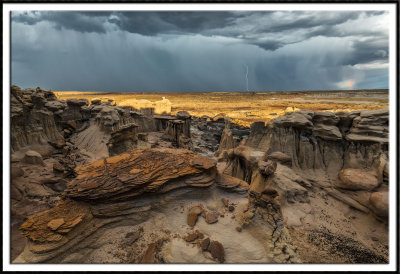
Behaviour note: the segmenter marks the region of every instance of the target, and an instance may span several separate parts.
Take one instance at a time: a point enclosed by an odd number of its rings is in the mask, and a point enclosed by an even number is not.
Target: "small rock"
[[[236,229],[239,233],[240,232],[242,231],[242,227],[238,227],[240,226],[236,227]]]
[[[22,162],[30,164],[39,165],[45,166],[45,165],[43,161],[42,156],[38,152],[31,150],[30,150],[26,152],[24,157],[22,160]]]
[[[224,254],[224,250],[223,246],[220,242],[216,241],[211,241],[210,245],[209,245],[208,249],[211,253],[211,255],[221,263],[222,263],[225,261]]]
[[[187,222],[189,226],[193,227],[196,223],[199,215],[203,212],[203,210],[202,206],[195,206],[191,208],[190,207],[189,212]]]
[[[229,206],[229,201],[227,199],[223,198],[221,198],[221,200],[226,208],[227,207]]]
[[[64,133],[68,135],[71,134],[71,131],[67,129],[62,130],[64,131]]]
[[[370,238],[374,241],[379,241],[379,239],[377,237],[373,236]]]
[[[143,263],[155,263],[156,244],[157,243],[150,243],[148,247],[140,262]]]
[[[229,205],[228,210],[231,212],[233,212],[235,208],[233,205]]]
[[[218,213],[213,211],[214,212],[206,212],[205,217],[206,222],[209,224],[216,223],[218,220]]]

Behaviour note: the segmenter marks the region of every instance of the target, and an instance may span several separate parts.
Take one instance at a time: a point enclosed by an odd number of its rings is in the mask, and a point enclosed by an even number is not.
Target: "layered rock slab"
[[[155,150],[151,149],[140,149],[101,160],[98,160],[89,164],[81,166],[76,169],[77,174],[77,178],[70,182],[66,190],[67,196],[73,199],[92,201],[103,199],[112,200],[124,200],[130,198],[135,197],[144,193],[166,192],[173,189],[186,186],[199,187],[204,187],[212,185],[216,174],[215,161],[211,159],[197,155],[186,150],[166,149]]]

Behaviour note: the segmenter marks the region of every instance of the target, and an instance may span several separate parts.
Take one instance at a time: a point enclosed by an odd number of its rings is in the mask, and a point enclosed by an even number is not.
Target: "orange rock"
[[[141,263],[155,263],[156,245],[156,243],[150,243],[144,255],[141,260]]]
[[[47,225],[52,231],[53,229],[53,231],[58,229],[61,225],[65,223],[64,219],[62,218],[56,218],[58,219],[54,219],[50,221]]]
[[[184,183],[189,186],[198,187],[206,187],[213,184],[216,174],[216,162],[206,157],[196,155],[196,154],[187,150],[179,149],[141,149],[133,151],[90,163],[76,168],[77,177],[69,183],[66,190],[67,196],[77,199],[84,200],[123,200],[140,195],[144,193],[169,191],[175,188],[173,182],[185,177]],[[169,187],[164,187],[167,183]]]
[[[195,206],[189,209],[188,219],[187,221],[188,225],[193,227],[196,223],[199,215],[203,212],[203,209],[201,205],[197,206]]]
[[[61,241],[65,238],[62,234],[70,231],[85,219],[89,219],[92,217],[89,210],[88,205],[67,199],[66,200],[62,200],[53,208],[39,213],[27,219],[20,227],[22,234],[32,241],[39,243],[57,242]]]

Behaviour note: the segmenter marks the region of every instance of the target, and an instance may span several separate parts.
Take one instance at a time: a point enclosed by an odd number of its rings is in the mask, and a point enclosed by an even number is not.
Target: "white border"
[[[3,270],[10,271],[64,271],[168,271],[176,270],[187,271],[205,271],[209,270],[218,271],[228,270],[239,271],[357,271],[392,271],[396,270],[396,226],[397,209],[395,205],[397,189],[396,179],[394,175],[397,169],[396,152],[396,127],[397,123],[396,116],[396,97],[398,93],[396,86],[396,79],[398,75],[396,71],[396,4],[390,4],[255,4],[168,4],[163,4],[3,4],[3,149],[3,255]],[[364,264],[365,265],[335,264],[326,265],[318,264],[279,265],[275,264],[249,264],[209,265],[200,264],[192,265],[151,265],[79,264],[48,265],[40,264],[20,265],[10,264],[10,247],[9,243],[10,223],[9,170],[10,161],[9,148],[9,119],[10,57],[10,35],[9,30],[10,26],[9,19],[11,10],[177,10],[181,11],[186,10],[331,10],[365,10],[384,10],[389,11],[390,24],[389,39],[389,51],[390,71],[389,75],[390,137],[390,168],[391,172],[390,181],[390,221],[389,225],[390,249],[390,263],[386,265]]]

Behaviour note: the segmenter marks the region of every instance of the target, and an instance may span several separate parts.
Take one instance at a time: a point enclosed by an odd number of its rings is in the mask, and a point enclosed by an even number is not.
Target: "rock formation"
[[[341,112],[317,112],[293,109],[267,123],[257,122],[252,124],[250,130],[228,122],[223,113],[213,117],[192,117],[188,112],[180,112],[175,115],[157,114],[143,102],[141,110],[126,106],[118,106],[112,101],[73,99],[59,102],[52,92],[39,89],[22,90],[15,86],[11,87],[11,219],[12,257],[14,263],[388,263],[388,233],[389,191],[388,110]]]
[[[170,149],[158,149],[132,150],[133,151],[80,166],[76,169],[77,177],[69,183],[60,201],[55,207],[28,218],[21,226],[22,234],[27,237],[28,241],[24,251],[14,262],[67,262],[71,254],[76,254],[73,261],[80,262],[85,260],[90,245],[94,239],[112,227],[138,224],[147,221],[151,215],[150,209],[162,208],[166,197],[174,199],[175,195],[186,195],[193,188],[207,191],[201,195],[207,195],[218,189],[224,189],[217,179],[216,161],[198,155],[186,150]],[[224,262],[224,253],[222,245],[217,241],[211,241],[211,246],[207,249],[218,262]],[[192,207],[189,211],[189,215],[194,214],[196,218],[202,211],[202,207]],[[146,250],[143,258],[149,257],[151,252]],[[196,221],[189,220],[191,226],[196,226]],[[231,191],[236,190],[233,184]]]
[[[220,144],[217,151],[216,151],[214,155],[218,157],[221,153],[221,152],[225,150],[234,148],[236,146],[236,142],[234,138],[233,137],[232,132],[230,129],[230,123],[229,119],[225,119],[225,127],[222,133],[221,140]]]
[[[55,118],[52,111],[46,107],[47,102],[55,102],[56,98],[52,92],[47,90],[42,90],[39,88],[22,90],[16,86],[11,86],[11,101],[11,122],[12,126],[11,135],[11,151],[14,152],[25,146],[33,144],[47,144],[48,141],[55,141],[62,140],[63,138],[55,123]]]
[[[385,169],[388,165],[388,110],[364,111],[346,113],[342,112],[338,113],[303,111],[292,112],[272,120],[266,126],[259,121],[251,126],[251,133],[247,140],[239,146],[223,152],[218,165],[219,171],[245,181],[250,185],[249,196],[250,201],[267,209],[269,215],[274,215],[272,225],[280,224],[275,220],[280,219],[282,223],[277,228],[285,239],[295,236],[291,243],[305,240],[300,235],[310,235],[321,233],[321,228],[329,230],[330,237],[345,238],[354,237],[354,235],[337,229],[338,223],[334,227],[325,219],[336,218],[342,214],[324,206],[333,206],[363,217],[370,216],[368,220],[374,226],[384,228],[388,214],[387,190],[388,188]],[[369,242],[370,246],[354,242],[342,248],[349,254],[355,254],[354,248],[369,255],[362,259],[354,255],[348,257],[354,262],[366,260],[377,262],[386,260],[387,249],[373,243],[367,230],[359,231],[359,237]],[[323,196],[323,205],[315,193],[320,192]],[[350,221],[360,225],[361,220],[353,219]],[[321,220],[314,224],[310,216]],[[378,241],[388,241],[385,236]],[[317,208],[321,208],[321,213],[316,213]],[[304,229],[311,231],[304,234]],[[290,227],[290,233],[285,229]]]
[[[175,147],[182,148],[193,149],[193,145],[191,140],[190,125],[191,116],[186,112],[178,112],[175,119],[168,120],[166,126],[165,133],[163,136],[164,139],[171,141],[177,146]]]
[[[265,127],[258,124],[252,130],[246,145],[268,153],[281,152],[291,157],[293,166],[302,169],[322,169],[327,171],[329,175],[336,177],[339,171],[346,168],[363,169],[367,170],[373,169],[381,157],[388,158],[388,109],[373,111],[362,111],[346,113],[338,113],[303,111],[295,112],[273,119]],[[377,178],[383,178],[380,171]]]

